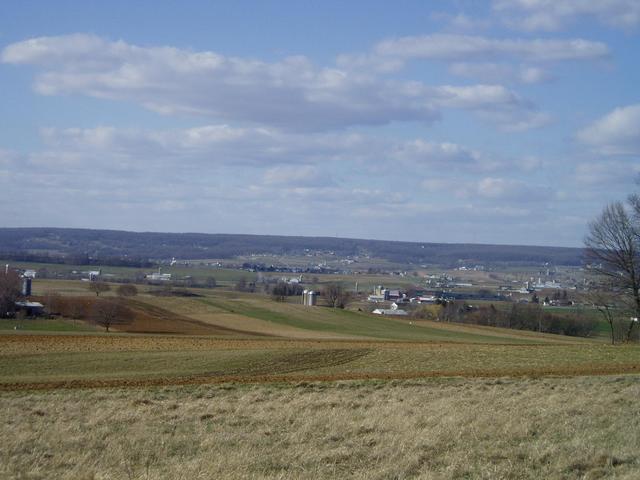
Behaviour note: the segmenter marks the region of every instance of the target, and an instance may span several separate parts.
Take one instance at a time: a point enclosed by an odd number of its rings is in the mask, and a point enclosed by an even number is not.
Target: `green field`
[[[222,310],[266,321],[311,331],[328,332],[357,337],[369,337],[390,340],[425,341],[486,342],[492,343],[505,342],[527,343],[536,341],[528,338],[511,339],[503,335],[491,335],[481,331],[467,332],[460,330],[449,330],[406,321],[392,320],[378,316],[346,310],[323,308],[306,308],[299,305],[279,304],[262,300],[258,301],[245,297],[240,300],[236,298],[226,299],[217,296],[199,300]]]
[[[97,331],[98,327],[87,322],[56,318],[57,319],[26,319],[22,320],[10,319],[6,319],[0,320],[0,331],[28,331],[39,332],[84,332]]]

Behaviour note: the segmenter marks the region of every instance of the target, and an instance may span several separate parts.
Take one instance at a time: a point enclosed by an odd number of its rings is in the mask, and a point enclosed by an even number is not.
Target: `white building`
[[[171,274],[156,272],[154,272],[154,273],[146,275],[146,279],[152,281],[170,281],[171,279]]]
[[[382,315],[407,316],[408,314],[405,310],[399,309],[397,304],[396,303],[392,303],[391,308],[387,309],[376,309],[372,312],[373,314]]]

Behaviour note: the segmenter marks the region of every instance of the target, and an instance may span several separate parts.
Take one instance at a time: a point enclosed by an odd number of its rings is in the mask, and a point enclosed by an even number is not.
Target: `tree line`
[[[436,319],[440,321],[476,325],[506,328],[572,336],[591,337],[597,332],[597,322],[581,308],[562,314],[552,313],[544,310],[541,305],[533,303],[526,304],[514,303],[507,308],[497,308],[492,304],[488,306],[471,306],[462,301],[453,301],[442,304],[437,314],[430,309],[419,309],[414,312],[414,317]]]

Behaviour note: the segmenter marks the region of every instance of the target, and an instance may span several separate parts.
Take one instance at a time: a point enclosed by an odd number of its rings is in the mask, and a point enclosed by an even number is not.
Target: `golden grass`
[[[423,381],[306,383],[296,385],[210,386],[168,388],[1,393],[0,421],[0,477],[10,479],[193,479],[197,478],[348,479],[594,479],[599,478],[636,479],[640,470],[640,416],[636,407],[640,392],[639,376],[536,379],[482,379]]]

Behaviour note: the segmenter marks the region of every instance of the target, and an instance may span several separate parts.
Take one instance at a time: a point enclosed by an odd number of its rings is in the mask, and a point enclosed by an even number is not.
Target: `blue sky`
[[[317,235],[441,242],[507,243],[579,246],[587,224],[606,204],[636,190],[640,167],[640,0],[495,0],[491,1],[379,2],[118,2],[3,2],[0,6],[0,154],[0,226],[59,226],[153,231]]]

